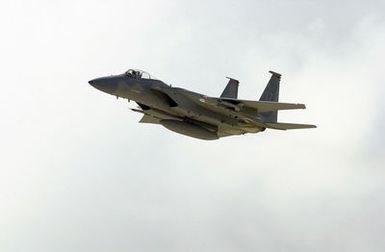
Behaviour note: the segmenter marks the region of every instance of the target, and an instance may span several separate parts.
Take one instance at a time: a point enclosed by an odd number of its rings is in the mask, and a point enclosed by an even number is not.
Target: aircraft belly
[[[250,121],[244,121],[244,119],[236,118],[231,117],[225,114],[215,111],[209,110],[203,107],[197,106],[193,107],[189,106],[189,109],[181,108],[173,108],[172,111],[181,116],[187,118],[207,124],[211,125],[216,128],[220,131],[227,135],[236,135],[248,133],[256,133],[261,131],[263,128],[256,125]]]
[[[186,121],[170,120],[160,120],[162,121],[158,122],[166,128],[177,133],[204,140],[215,140],[219,138],[216,132],[208,130],[207,128],[201,126],[191,122]]]
[[[174,120],[183,121],[183,118],[182,118],[177,115],[153,108],[148,109],[144,110],[138,109],[132,109],[133,111],[138,112],[144,114],[144,116],[140,122],[151,123],[157,123],[161,120]],[[151,120],[149,119],[152,118]]]

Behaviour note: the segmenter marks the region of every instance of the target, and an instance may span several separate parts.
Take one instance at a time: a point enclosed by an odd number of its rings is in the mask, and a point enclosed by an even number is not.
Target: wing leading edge
[[[302,124],[284,123],[280,123],[276,122],[278,123],[265,123],[268,129],[269,128],[281,130],[298,129],[315,128],[316,128],[316,125]]]

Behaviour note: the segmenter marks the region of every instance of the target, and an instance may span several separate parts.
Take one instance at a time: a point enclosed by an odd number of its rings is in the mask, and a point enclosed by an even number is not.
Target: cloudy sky
[[[0,252],[95,251],[385,251],[385,246],[385,135],[384,69],[385,47],[385,4],[384,0],[362,1],[279,0],[241,1],[95,1],[1,0],[0,5],[0,64],[2,76],[0,98]],[[207,142],[176,134],[158,126],[137,124],[140,115],[129,111],[136,105],[100,92],[88,85],[87,81],[95,77],[121,73],[131,67],[144,69],[168,83],[214,96],[219,95],[226,83],[225,75],[240,79],[240,98],[255,99],[259,97],[270,76],[268,69],[283,73],[280,101],[306,103],[307,110],[280,112],[279,121],[318,124],[318,129],[283,132],[268,130],[260,134],[224,138],[217,141]]]

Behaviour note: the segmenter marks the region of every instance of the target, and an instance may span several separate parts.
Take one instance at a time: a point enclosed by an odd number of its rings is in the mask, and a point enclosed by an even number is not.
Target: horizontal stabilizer
[[[269,128],[281,130],[298,129],[315,128],[317,127],[314,125],[305,124],[301,124],[283,123],[265,123],[268,129]]]
[[[246,107],[257,110],[259,112],[257,113],[265,112],[282,110],[301,109],[305,109],[305,105],[304,104],[284,103],[275,102],[261,101],[243,100],[233,99],[221,98],[221,99],[237,106],[240,108],[242,107]]]

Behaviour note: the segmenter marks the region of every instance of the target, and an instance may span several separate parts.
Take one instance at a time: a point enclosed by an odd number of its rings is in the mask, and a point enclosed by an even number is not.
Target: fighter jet
[[[266,129],[284,130],[295,129],[315,128],[315,125],[287,123],[277,122],[278,110],[305,109],[305,105],[296,103],[278,103],[281,74],[269,70],[272,75],[266,87],[258,101],[238,99],[238,91],[239,81],[230,77],[223,92],[218,98],[205,95],[169,85],[160,80],[153,77],[145,71],[131,69],[122,74],[98,78],[88,81],[92,86],[99,90],[115,96],[134,101],[138,104],[138,108],[132,108],[133,111],[144,114],[139,123],[148,123],[161,125],[170,130],[188,136],[205,140],[214,140],[228,136],[262,132]]]

